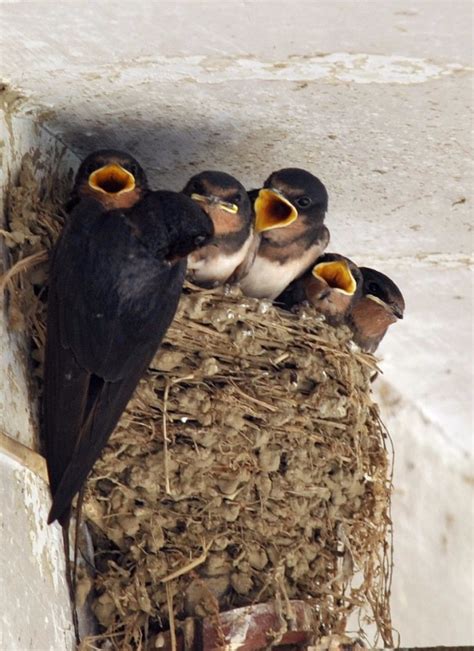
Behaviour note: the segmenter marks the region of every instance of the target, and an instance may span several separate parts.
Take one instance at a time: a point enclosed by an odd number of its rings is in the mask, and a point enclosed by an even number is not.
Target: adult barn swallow
[[[381,272],[365,267],[359,267],[363,277],[363,286],[362,295],[353,305],[348,322],[353,332],[354,342],[358,344],[361,349],[367,352],[374,353],[390,325],[403,318],[405,307],[404,299],[400,290],[392,280]]]
[[[70,199],[66,207],[68,213],[78,204],[81,199],[91,198],[96,200],[107,210],[126,208],[132,207],[148,191],[148,185],[145,173],[138,161],[126,152],[110,149],[94,151],[84,159],[77,172]]]
[[[149,193],[132,208],[104,211],[103,206],[93,198],[84,199],[73,209],[53,252],[50,273],[48,304],[44,397],[44,427],[46,456],[53,501],[48,522],[58,520],[64,526],[68,523],[73,497],[80,489],[117,423],[142,375],[153,357],[175,313],[185,275],[187,254],[208,242],[213,235],[212,220],[191,200],[182,194],[161,191]]]
[[[255,198],[255,231],[260,239],[257,252],[248,272],[239,282],[244,293],[252,297],[275,299],[294,279],[299,277],[324,251],[329,241],[329,232],[324,224],[324,220],[328,205],[328,195],[325,187],[320,180],[307,171],[297,168],[286,168],[270,174],[262,189],[249,193],[251,199]]]
[[[363,281],[362,273],[354,262],[344,256],[334,253],[326,253],[317,260],[315,265],[310,268],[303,276],[293,282],[277,300],[288,308],[306,301],[315,307],[326,319],[328,323],[335,326],[344,323],[352,305],[358,300],[362,293]]]
[[[192,177],[184,188],[183,193],[191,197],[209,216],[213,222],[215,235],[210,244],[194,252],[188,257],[188,272],[194,283],[208,287],[224,284],[233,274],[246,257],[253,240],[252,220],[253,220],[251,205],[247,192],[238,180],[226,173],[217,171],[205,171]]]

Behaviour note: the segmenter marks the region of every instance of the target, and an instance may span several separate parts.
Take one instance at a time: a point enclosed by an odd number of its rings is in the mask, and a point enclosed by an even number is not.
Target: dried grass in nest
[[[105,633],[93,646],[107,640],[117,649],[153,649],[157,633],[189,615],[218,617],[219,611],[277,598],[286,612],[293,597],[313,603],[315,636],[344,633],[348,615],[357,610],[374,621],[385,644],[392,644],[389,605],[390,564],[389,525],[390,483],[386,436],[370,394],[370,377],[376,367],[374,358],[354,350],[348,330],[330,328],[309,309],[296,316],[240,294],[238,289],[204,291],[186,287],[175,321],[89,480],[85,512],[92,525],[96,547],[95,597],[93,610]],[[39,193],[29,193],[25,212],[21,187],[13,190],[8,239],[15,261],[28,265],[25,255],[43,255],[59,232],[59,207]],[[33,357],[41,363],[45,310],[42,288],[47,278],[44,263],[8,279],[13,311],[19,311],[33,340]]]

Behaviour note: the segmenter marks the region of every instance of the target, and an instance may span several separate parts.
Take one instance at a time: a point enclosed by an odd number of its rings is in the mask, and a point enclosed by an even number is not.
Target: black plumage
[[[175,313],[186,271],[186,256],[192,251],[206,244],[213,235],[212,221],[188,197],[172,192],[152,192],[130,209],[106,211],[95,199],[83,199],[73,209],[52,255],[49,284],[44,394],[44,440],[53,501],[48,522],[67,523],[73,498],[80,489],[117,423],[142,375],[153,357]]]

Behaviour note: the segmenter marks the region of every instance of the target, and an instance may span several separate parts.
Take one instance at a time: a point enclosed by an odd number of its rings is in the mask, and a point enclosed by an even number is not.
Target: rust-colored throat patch
[[[331,287],[347,295],[354,295],[357,285],[348,265],[345,261],[331,261],[317,264],[312,270],[313,276],[321,278]]]
[[[131,191],[135,189],[135,177],[127,170],[118,164],[112,163],[98,169],[91,174],[88,181],[90,187],[105,194],[112,194],[116,195]]]
[[[254,205],[256,217],[255,228],[257,232],[260,232],[276,228],[286,227],[297,219],[298,213],[295,207],[281,194],[273,190],[264,188],[260,190]]]

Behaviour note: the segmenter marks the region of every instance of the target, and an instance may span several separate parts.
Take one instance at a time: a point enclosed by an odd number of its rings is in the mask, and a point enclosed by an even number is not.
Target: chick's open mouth
[[[135,178],[131,173],[121,166],[115,163],[109,164],[93,172],[89,177],[89,186],[98,191],[107,194],[119,194],[131,191],[135,188]]]
[[[263,188],[265,189],[261,189],[255,202],[255,211],[256,217],[255,228],[257,232],[286,227],[297,219],[298,213],[295,207],[281,194],[274,190]]]
[[[329,286],[341,292],[349,295],[353,295],[356,289],[356,282],[346,262],[342,261],[334,261],[330,262],[323,262],[318,264],[314,267],[312,272],[315,277],[319,277],[326,281]]]

